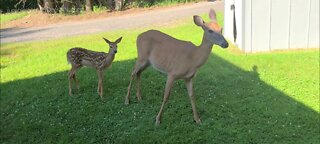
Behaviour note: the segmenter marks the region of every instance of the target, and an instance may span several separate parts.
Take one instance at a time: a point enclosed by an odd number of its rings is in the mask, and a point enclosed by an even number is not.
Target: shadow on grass
[[[101,100],[96,92],[97,86],[97,78],[95,70],[86,68],[81,69],[77,75],[80,82],[80,90],[72,97],[68,97],[68,90],[67,71],[55,73],[35,78],[10,82],[1,84],[1,133],[0,138],[2,142],[13,143],[21,142],[26,143],[62,142],[67,143],[86,143],[91,142],[110,143],[224,143],[319,143],[319,113],[292,99],[282,92],[260,80],[258,73],[259,65],[253,66],[253,71],[245,71],[215,55],[211,55],[208,61],[200,70],[194,80],[194,86],[198,110],[203,123],[197,126],[193,121],[191,107],[183,81],[177,81],[172,91],[170,99],[164,111],[162,123],[158,128],[154,126],[154,120],[161,104],[166,77],[151,69],[146,70],[142,75],[142,102],[136,102],[134,87],[131,99],[132,103],[128,106],[123,105],[131,71],[135,62],[134,60],[115,62],[111,68],[105,72],[104,89],[105,100]]]

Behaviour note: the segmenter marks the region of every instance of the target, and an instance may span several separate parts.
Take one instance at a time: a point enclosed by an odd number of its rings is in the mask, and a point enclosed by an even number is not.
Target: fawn
[[[108,68],[111,64],[114,59],[117,52],[117,44],[121,42],[122,38],[123,37],[119,37],[115,42],[112,42],[105,38],[103,38],[109,45],[109,51],[108,53],[102,52],[97,52],[78,47],[72,48],[67,52],[67,59],[68,63],[70,63],[72,67],[68,74],[69,86],[69,95],[72,96],[72,79],[75,81],[77,89],[79,89],[79,84],[76,78],[76,73],[80,68],[84,66],[91,67],[96,69],[99,81],[98,82],[98,93],[102,99],[103,97],[103,74],[104,70]]]

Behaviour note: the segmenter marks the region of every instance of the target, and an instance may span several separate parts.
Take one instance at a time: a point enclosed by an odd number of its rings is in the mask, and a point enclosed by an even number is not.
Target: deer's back
[[[99,52],[88,50],[83,48],[75,47],[76,48],[71,48],[67,53],[67,58],[68,62],[72,64],[73,65],[83,66],[96,67],[102,64],[102,62],[106,59],[107,55],[108,54],[103,52]]]
[[[193,69],[193,67],[190,63],[194,60],[194,54],[197,49],[195,45],[190,42],[179,40],[172,37],[159,31],[154,30],[150,30],[139,35],[137,41],[138,55],[138,59],[147,59],[150,64],[154,67],[160,71],[167,73],[172,72],[181,75],[187,74],[190,69]]]

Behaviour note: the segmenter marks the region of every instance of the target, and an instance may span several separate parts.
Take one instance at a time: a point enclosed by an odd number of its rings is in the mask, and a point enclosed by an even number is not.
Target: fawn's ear
[[[122,39],[122,37],[118,38],[115,42],[116,43],[120,43]]]
[[[198,26],[202,27],[203,26],[205,22],[203,20],[200,16],[194,15],[196,16],[193,16],[194,23]]]
[[[216,18],[216,13],[214,9],[210,9],[209,14],[209,18],[213,21],[217,21]]]
[[[103,38],[105,41],[106,42],[109,44],[111,43],[109,40],[103,37]]]

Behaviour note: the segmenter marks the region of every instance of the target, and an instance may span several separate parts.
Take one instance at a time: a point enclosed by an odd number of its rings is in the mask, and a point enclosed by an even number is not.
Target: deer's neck
[[[102,63],[100,67],[101,69],[105,69],[111,65],[115,57],[115,55],[116,54],[112,53],[109,52],[106,57]]]
[[[115,56],[115,54],[110,52],[107,54],[106,60],[110,62],[112,62],[114,60]]]
[[[213,45],[205,36],[204,34],[202,40],[202,41],[200,45],[198,46],[196,55],[196,59],[197,67],[199,67],[203,65],[207,60],[209,56],[211,53],[211,52]]]

